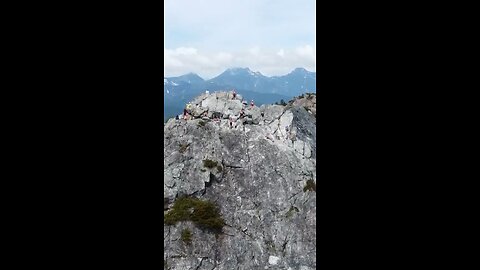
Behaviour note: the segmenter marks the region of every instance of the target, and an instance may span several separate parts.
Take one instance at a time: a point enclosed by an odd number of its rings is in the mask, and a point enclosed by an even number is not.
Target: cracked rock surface
[[[190,222],[181,222],[171,226],[164,225],[164,259],[165,269],[229,270],[234,269],[316,269],[316,191],[304,190],[308,179],[316,182],[316,116],[311,113],[315,111],[315,95],[304,102],[296,100],[285,106],[278,105],[246,106],[242,104],[240,94],[234,101],[228,92],[197,96],[192,102],[192,115],[199,118],[191,120],[179,120],[171,119],[164,125],[164,208],[167,213],[178,196],[187,195],[214,202],[218,206],[226,224],[220,234],[203,231]],[[188,228],[192,233],[191,244],[187,245],[181,239],[181,231]],[[244,107],[245,117],[237,120],[231,129],[228,120],[230,116],[238,117]],[[217,166],[206,168],[203,161],[208,159],[217,162]],[[211,118],[216,113],[223,116],[216,122]],[[200,118],[206,112],[208,117]]]

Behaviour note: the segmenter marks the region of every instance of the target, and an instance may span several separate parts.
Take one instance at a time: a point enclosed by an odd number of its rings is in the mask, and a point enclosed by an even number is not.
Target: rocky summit
[[[204,93],[190,102],[186,115],[168,120],[164,126],[164,269],[230,270],[235,269],[316,269],[316,94],[309,94],[296,98],[285,105],[263,105],[257,108],[252,101],[243,101],[241,94],[234,97],[231,92]]]

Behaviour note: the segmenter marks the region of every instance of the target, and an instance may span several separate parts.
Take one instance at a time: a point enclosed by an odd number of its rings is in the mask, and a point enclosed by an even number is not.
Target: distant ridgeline
[[[254,100],[256,105],[280,103],[282,99],[286,102],[294,97],[299,96],[308,92],[316,93],[316,73],[308,71],[302,68],[297,68],[287,75],[270,77],[262,75],[260,72],[254,72],[247,68],[233,68],[227,70],[215,78],[209,80],[205,80],[193,73],[191,73],[177,77],[170,77],[164,78],[164,121],[181,113],[186,104],[194,98],[207,90],[212,93],[216,91],[235,90],[247,100]]]

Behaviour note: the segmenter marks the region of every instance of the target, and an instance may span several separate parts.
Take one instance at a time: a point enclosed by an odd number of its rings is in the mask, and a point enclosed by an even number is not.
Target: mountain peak
[[[291,73],[308,73],[310,72],[305,69],[306,68],[297,67],[299,68],[295,68]]]
[[[195,73],[191,72],[189,73],[188,73],[184,75],[180,76],[181,77],[188,78],[186,77],[191,78],[198,78],[203,80],[200,76]]]
[[[225,71],[233,75],[240,74],[248,73],[252,73],[252,72],[248,67],[244,68],[238,67],[233,67],[235,68],[230,68]]]
[[[199,83],[204,81],[205,80],[198,75],[194,73],[191,72],[177,77],[174,77],[166,78],[173,82],[185,82],[190,84],[193,83]]]
[[[257,77],[264,77],[264,75],[257,71],[255,72],[248,68],[249,67],[244,68],[236,67],[234,68],[230,68],[228,69],[224,72],[221,74],[238,75],[249,75]]]
[[[244,68],[240,67],[235,67],[231,68],[228,68],[227,71],[249,71],[251,70],[247,67]]]

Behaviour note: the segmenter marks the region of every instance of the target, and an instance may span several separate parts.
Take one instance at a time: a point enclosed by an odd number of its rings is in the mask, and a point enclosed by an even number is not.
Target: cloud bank
[[[218,75],[228,68],[237,67],[248,67],[254,71],[258,71],[265,75],[270,76],[284,75],[298,67],[303,67],[310,71],[316,71],[315,64],[316,51],[314,47],[309,45],[305,45],[292,49],[282,49],[278,50],[266,49],[262,49],[258,47],[253,47],[245,51],[229,52],[214,52],[203,51],[190,47],[181,47],[174,49],[164,49],[164,57],[165,77],[179,76],[191,72],[196,73],[203,78],[207,79],[212,78]]]
[[[165,0],[164,35],[165,43],[165,76],[177,76],[190,72],[194,72],[205,78],[216,76],[229,67],[248,67],[255,71],[259,71],[266,75],[283,75],[298,67],[303,67],[310,71],[315,71],[315,0],[169,0]]]

